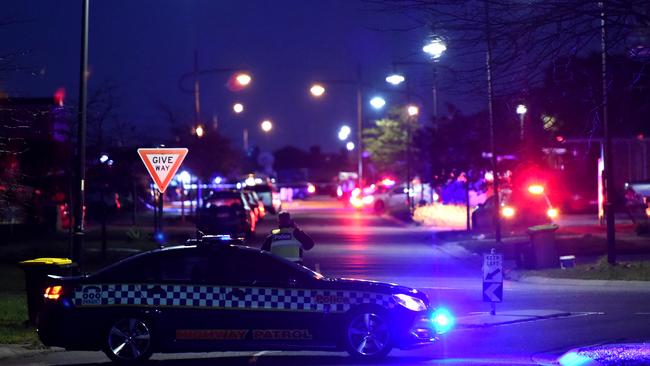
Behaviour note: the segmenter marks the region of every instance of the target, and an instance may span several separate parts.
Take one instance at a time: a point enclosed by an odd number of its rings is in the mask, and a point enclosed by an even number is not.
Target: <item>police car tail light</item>
[[[392,297],[397,303],[406,308],[413,311],[421,311],[426,310],[426,306],[424,302],[420,299],[409,295],[403,294],[397,294]]]
[[[431,321],[435,329],[438,334],[442,334],[448,332],[454,327],[455,323],[455,318],[448,309],[442,308],[438,308],[431,314]]]
[[[44,297],[45,299],[54,300],[58,300],[63,293],[63,287],[61,286],[52,286],[46,288],[44,293]]]

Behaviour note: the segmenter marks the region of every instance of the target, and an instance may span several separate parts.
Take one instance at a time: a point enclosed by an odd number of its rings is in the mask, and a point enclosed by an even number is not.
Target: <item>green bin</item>
[[[558,230],[559,226],[555,224],[548,224],[529,227],[527,231],[530,237],[530,252],[532,256],[532,268],[536,269],[547,268],[559,268],[560,264],[558,252],[555,240],[555,232]]]
[[[78,274],[78,266],[69,259],[65,258],[37,258],[30,260],[23,261],[19,263],[25,273],[25,282],[28,310],[28,322],[35,326],[37,317],[44,301],[44,291],[50,283],[48,275],[67,276]]]

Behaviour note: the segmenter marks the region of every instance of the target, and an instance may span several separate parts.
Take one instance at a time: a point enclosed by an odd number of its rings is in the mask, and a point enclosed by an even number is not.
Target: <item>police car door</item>
[[[294,264],[267,253],[248,249],[235,249],[229,254],[224,280],[228,288],[226,296],[227,304],[232,310],[233,317],[229,317],[230,327],[242,327],[248,330],[247,340],[251,346],[257,348],[265,345],[277,348],[288,346],[304,347],[323,344],[324,340],[319,331],[323,326],[326,315],[312,307],[311,290],[315,284],[316,279],[311,279]]]

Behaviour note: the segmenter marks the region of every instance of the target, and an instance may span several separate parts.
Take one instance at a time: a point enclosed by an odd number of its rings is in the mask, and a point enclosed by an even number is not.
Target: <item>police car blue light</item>
[[[455,318],[448,309],[444,308],[438,308],[431,314],[431,320],[438,334],[443,334],[449,332],[455,325]]]
[[[407,349],[437,342],[441,325],[450,328],[453,320],[448,312],[432,318],[427,296],[416,290],[388,283],[349,279],[327,278],[304,267],[263,251],[236,245],[237,240],[226,236],[199,239],[181,246],[158,249],[134,256],[87,276],[57,278],[61,296],[57,298],[47,298],[38,319],[38,333],[44,345],[61,347],[71,350],[103,350],[111,360],[119,362],[135,362],[145,360],[154,352],[196,352],[242,350],[345,350],[355,357],[373,359],[385,356],[393,348]]]

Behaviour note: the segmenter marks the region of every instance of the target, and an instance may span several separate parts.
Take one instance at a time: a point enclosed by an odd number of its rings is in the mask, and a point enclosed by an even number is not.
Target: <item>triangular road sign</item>
[[[176,173],[188,152],[188,148],[141,148],[137,150],[151,177],[154,181],[159,191],[163,193]]]

